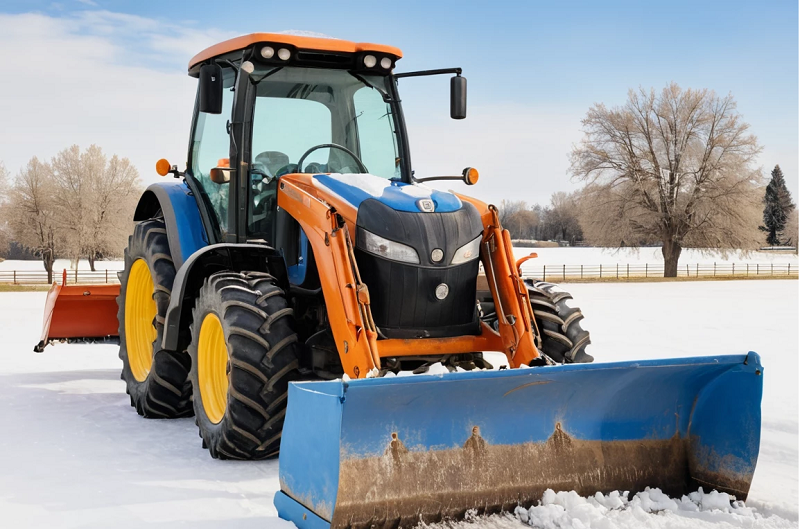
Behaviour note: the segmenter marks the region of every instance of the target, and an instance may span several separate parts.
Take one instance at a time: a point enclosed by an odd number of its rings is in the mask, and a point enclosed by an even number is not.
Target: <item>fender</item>
[[[208,245],[209,240],[204,227],[196,199],[185,182],[181,181],[169,181],[152,184],[145,191],[140,199],[134,214],[134,222],[153,218],[160,211],[164,218],[169,245],[175,267],[178,271],[188,257],[199,249]]]
[[[184,351],[188,345],[190,339],[189,328],[195,299],[206,278],[217,272],[228,270],[237,272],[250,271],[266,272],[275,277],[279,285],[285,292],[289,292],[289,280],[283,256],[273,248],[262,244],[240,243],[220,243],[203,247],[191,254],[177,271],[170,296],[170,303],[167,310],[161,348],[172,351]]]

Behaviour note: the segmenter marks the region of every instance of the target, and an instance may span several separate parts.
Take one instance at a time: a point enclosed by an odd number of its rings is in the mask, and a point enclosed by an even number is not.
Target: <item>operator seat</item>
[[[256,156],[252,168],[257,169],[267,175],[266,179],[257,173],[253,173],[253,180],[251,181],[253,202],[251,212],[250,229],[255,232],[269,232],[272,211],[274,211],[277,192],[277,172],[289,163],[289,157],[284,153],[277,151],[264,151]]]
[[[275,176],[280,169],[289,164],[289,157],[284,153],[277,151],[264,151],[256,156],[254,162],[257,164],[262,164],[267,170],[266,172],[271,176]]]

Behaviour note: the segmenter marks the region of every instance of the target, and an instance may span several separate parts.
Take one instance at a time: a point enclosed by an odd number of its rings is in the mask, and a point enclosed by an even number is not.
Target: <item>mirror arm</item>
[[[462,176],[429,176],[431,177],[418,178],[414,178],[414,181],[419,183],[427,181],[440,180],[462,180],[465,178]]]
[[[459,77],[462,73],[462,68],[458,67],[451,68],[428,70],[416,71],[394,74],[394,78],[416,77],[434,75],[451,74],[455,74]]]

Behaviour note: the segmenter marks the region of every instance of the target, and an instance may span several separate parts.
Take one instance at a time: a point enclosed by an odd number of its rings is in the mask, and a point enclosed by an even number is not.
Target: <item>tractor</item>
[[[490,512],[534,503],[548,487],[592,493],[658,486],[669,493],[681,494],[700,484],[746,497],[758,453],[762,369],[756,354],[592,365],[582,312],[568,303],[572,296],[555,285],[522,277],[521,264],[534,255],[517,258],[495,207],[457,192],[438,191],[422,183],[439,179],[474,185],[480,176],[474,167],[445,176],[415,176],[398,87],[402,79],[427,75],[450,75],[450,117],[465,119],[467,84],[460,68],[395,73],[402,51],[390,46],[276,33],[258,33],[235,38],[208,48],[190,60],[187,73],[199,81],[185,170],[162,159],[155,165],[158,175],[175,178],[149,186],[136,207],[117,299],[119,354],[131,405],[145,418],[195,417],[204,447],[218,459],[264,459],[280,455],[281,492],[274,498],[280,514],[303,527],[396,526],[463,515],[468,509]],[[91,330],[47,332],[64,290],[51,296],[40,349],[53,339],[102,338],[113,332]],[[508,369],[494,369],[485,352],[503,353]],[[91,287],[79,299],[90,313]],[[81,319],[79,309],[53,319]]]

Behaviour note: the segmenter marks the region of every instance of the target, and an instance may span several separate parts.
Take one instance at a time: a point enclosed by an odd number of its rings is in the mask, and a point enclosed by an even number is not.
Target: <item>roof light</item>
[[[381,59],[380,63],[382,68],[387,69],[391,68],[392,62],[390,58],[386,57],[385,57]]]
[[[246,73],[251,74],[252,74],[254,70],[254,66],[252,62],[248,61],[244,61],[241,65],[241,69],[245,71]]]
[[[291,51],[285,48],[281,48],[278,52],[278,56],[281,60],[285,61],[289,59],[291,55]]]
[[[367,68],[371,68],[375,66],[377,64],[377,60],[375,56],[371,55],[366,55],[364,58],[364,64]]]
[[[269,46],[266,46],[261,49],[261,56],[266,59],[270,59],[274,56],[275,52],[274,48],[273,48]]]

